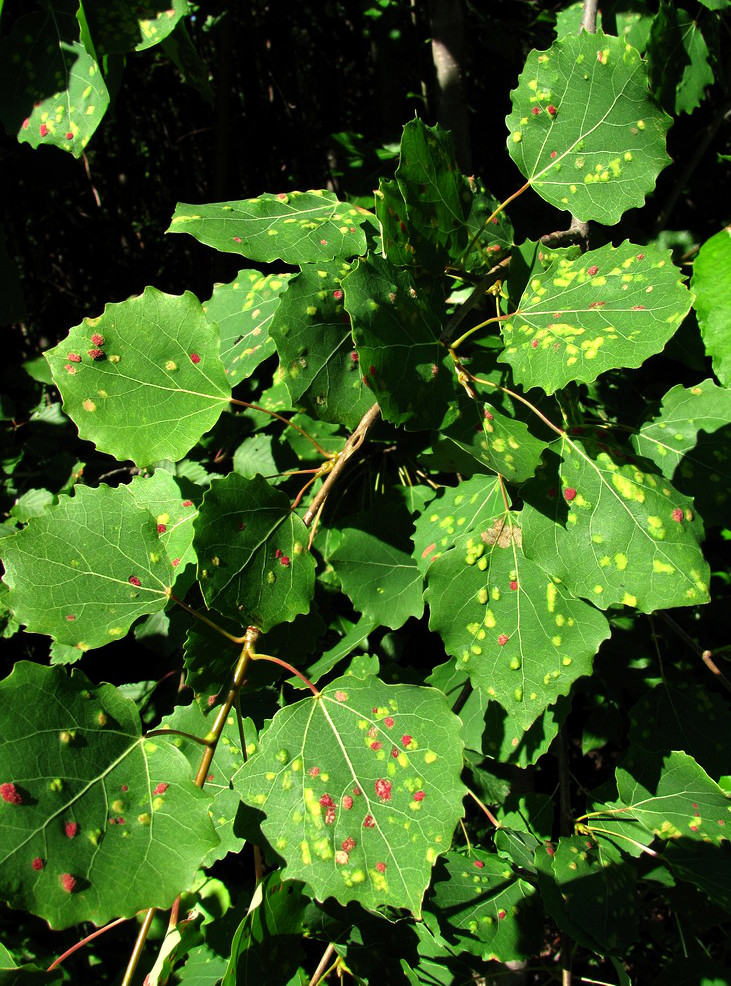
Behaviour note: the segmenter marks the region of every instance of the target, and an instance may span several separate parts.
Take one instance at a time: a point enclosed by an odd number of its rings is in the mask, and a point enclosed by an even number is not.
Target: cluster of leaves
[[[61,929],[171,906],[181,892],[190,911],[166,936],[148,982],[305,982],[304,938],[319,941],[358,982],[392,981],[460,983],[502,962],[540,957],[547,918],[559,929],[566,969],[571,951],[612,965],[623,984],[643,902],[707,898],[717,915],[703,930],[729,922],[731,783],[725,754],[730,712],[724,695],[650,656],[644,613],[708,605],[712,569],[702,547],[707,531],[725,525],[730,475],[728,449],[731,302],[722,286],[731,261],[729,230],[721,230],[700,247],[689,286],[669,250],[656,241],[553,248],[514,241],[508,205],[459,169],[449,133],[414,120],[405,126],[396,176],[381,180],[371,210],[340,201],[329,191],[284,192],[224,203],[177,206],[169,230],[253,263],[204,301],[151,288],[78,324],[45,355],[53,381],[80,436],[120,463],[129,483],[84,485],[28,502],[2,543],[7,629],[51,636],[51,666],[20,661],[0,686],[5,719],[0,749],[0,888],[4,901]],[[506,147],[530,191],[579,220],[612,224],[645,201],[666,163],[665,136],[671,121],[648,89],[648,63],[626,38],[635,21],[617,35],[564,32],[550,49],[531,52],[512,96]],[[124,637],[182,633],[185,681],[196,697],[147,730],[132,696],[68,667]],[[628,414],[623,397],[642,368],[671,342],[693,311],[710,367]],[[584,702],[609,715],[582,738],[584,750],[605,749],[605,772],[572,793],[566,762],[566,718]],[[41,103],[18,129],[21,139],[75,142],[77,121]],[[254,845],[256,879],[234,898],[210,867]],[[557,752],[560,806],[530,768],[550,763]],[[1,964],[19,983],[40,973],[8,951]],[[103,22],[93,29],[95,4],[83,3],[82,37],[104,38]],[[695,69],[676,84],[674,111],[687,110]],[[633,682],[627,736],[623,736],[619,679]],[[644,40],[663,37],[672,14],[663,4]],[[94,59],[80,41],[76,67]],[[149,24],[181,15],[177,4]]]

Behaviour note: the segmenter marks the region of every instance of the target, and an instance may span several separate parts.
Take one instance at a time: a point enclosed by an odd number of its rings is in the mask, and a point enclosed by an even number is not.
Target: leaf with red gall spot
[[[69,894],[73,893],[76,886],[76,880],[70,873],[64,873],[60,875],[59,879],[62,889]]]
[[[349,859],[349,853],[344,850],[340,849],[335,852],[335,861],[337,865],[344,865],[348,863]]]
[[[387,716],[383,721],[385,725],[389,728],[389,729],[394,727],[395,721],[393,717]]]
[[[404,747],[408,747],[412,741],[412,736],[408,734],[404,734],[401,738],[401,743]]]
[[[64,828],[65,834],[67,838],[71,839],[75,838],[78,833],[79,827],[76,822],[69,821],[65,823]]]
[[[645,255],[644,253],[638,253],[636,256],[637,261],[638,260],[640,260],[644,259]]]
[[[141,587],[141,580],[135,575],[129,575],[128,582],[132,585],[136,587]]]
[[[414,801],[419,802],[423,801],[425,797],[425,793],[422,789],[414,793],[413,798]]]
[[[535,116],[539,115],[541,111],[540,107],[536,106],[534,106],[531,111],[534,116]]]
[[[511,580],[509,584],[510,589],[514,591],[518,589],[518,582],[515,580]]]
[[[550,155],[551,159],[555,159],[557,155],[557,151],[553,150],[555,151],[551,151]]]
[[[154,795],[159,795],[164,794],[167,790],[169,786],[166,782],[158,783],[153,792]]]
[[[391,751],[391,754],[390,754],[392,758],[397,759],[400,753],[399,748],[394,746]]]
[[[186,508],[192,507],[194,505],[192,500],[187,499],[182,501],[182,506]]]
[[[72,622],[76,620],[76,615],[74,614],[70,614],[66,616],[66,620],[70,622]]]
[[[104,359],[105,355],[103,350],[99,348],[93,348],[88,350],[88,354],[91,359],[96,361]]]
[[[159,524],[158,523],[157,528],[158,533],[165,533],[168,527],[164,524]]]
[[[39,132],[41,137],[45,137],[49,133],[47,125],[44,123],[40,125]]]
[[[382,874],[385,873],[386,869],[386,863],[380,861],[375,864],[375,868],[378,872]]]
[[[379,751],[382,747],[382,743],[380,741],[376,740],[370,744],[370,748],[375,751]]]
[[[473,863],[474,867],[480,869],[484,868],[484,862],[480,860],[475,860]]]
[[[392,785],[390,781],[381,778],[375,781],[375,791],[378,797],[384,802],[391,800]]]
[[[361,796],[362,792],[360,788],[356,786],[356,787],[353,788],[353,795],[356,796]]]
[[[23,797],[17,789],[15,784],[11,782],[6,782],[1,784],[0,785],[0,796],[4,802],[11,804],[18,805],[23,804]]]
[[[336,298],[334,299],[340,301],[344,297],[344,293],[341,289],[337,289],[332,292],[333,298]]]
[[[504,646],[508,643],[509,639],[508,635],[503,633],[498,636],[497,641],[500,646]]]
[[[194,352],[190,354],[190,359],[193,364],[198,364],[201,362],[201,358],[199,354],[195,352]]]
[[[577,490],[572,487],[567,487],[563,492],[564,497],[567,502],[571,502],[576,498],[577,494]]]
[[[341,805],[344,810],[350,810],[353,805],[353,798],[349,795],[344,795],[341,801]]]
[[[72,362],[76,363],[80,363],[82,361],[82,357],[78,353],[72,352],[67,354],[67,359]]]
[[[326,825],[331,825],[335,822],[336,816],[336,810],[334,806],[330,806],[326,809],[324,821]]]
[[[314,777],[318,776],[320,773],[320,768],[316,766],[312,766],[314,767],[309,768],[308,772],[309,776]]]
[[[684,519],[684,514],[683,510],[679,508],[675,508],[672,512],[672,519],[676,522],[681,523]]]
[[[347,837],[342,843],[342,849],[347,850],[345,851],[350,851],[356,847],[356,843],[355,839],[351,837]]]
[[[371,814],[367,814],[364,819],[363,823],[363,827],[369,828],[373,828],[376,824],[375,820]]]
[[[594,265],[593,265],[588,268],[586,272],[589,277],[594,277],[598,272],[598,266]]]
[[[547,106],[547,112],[552,116],[556,115],[557,111],[556,107],[552,105]]]
[[[105,340],[103,336],[97,333],[96,333],[91,336],[91,341],[94,346],[99,347],[104,346]]]
[[[278,559],[282,558],[283,554],[283,553],[280,549],[276,549],[275,552],[275,558]]]
[[[43,870],[46,864],[44,860],[39,857],[35,857],[32,862],[31,866],[33,870],[38,871]]]
[[[290,559],[287,555],[283,555],[280,559],[280,565],[287,567],[290,565]]]
[[[335,803],[331,796],[327,793],[320,797],[319,802],[323,807],[334,807]]]

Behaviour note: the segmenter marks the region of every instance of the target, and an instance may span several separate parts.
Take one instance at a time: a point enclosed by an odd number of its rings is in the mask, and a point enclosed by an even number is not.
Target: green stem
[[[481,235],[487,227],[489,223],[513,201],[531,187],[531,182],[526,182],[525,184],[503,201],[481,225],[468,244],[457,263],[462,266],[464,261]]]
[[[53,962],[48,968],[46,972],[50,972],[61,964],[67,958],[75,952],[79,950],[91,941],[117,926],[128,920],[128,918],[119,918],[96,930],[69,948],[57,958]]]
[[[145,733],[145,738],[156,736],[179,735],[199,744],[205,746],[209,745],[205,739],[183,731],[181,730],[169,728],[161,728]]]
[[[290,420],[279,414],[269,409],[247,402],[231,398],[230,403],[258,411],[262,413],[268,414],[281,422],[297,431],[314,446],[321,455],[326,458],[331,458],[331,453],[327,452],[315,439],[304,430]]]
[[[296,676],[311,690],[315,697],[319,698],[321,694],[313,684],[299,671],[293,666],[282,659],[271,655],[261,654],[252,655],[252,660],[262,660],[278,664],[291,672]]]
[[[169,590],[168,595],[170,599],[189,613],[196,619],[202,622],[235,644],[239,645],[245,642],[245,637],[237,637],[231,634],[213,621],[188,605]]]
[[[462,343],[474,333],[480,329],[484,328],[491,324],[503,321],[513,317],[519,313],[517,311],[509,314],[494,316],[472,327],[449,346],[451,350],[456,351]]]
[[[499,829],[503,827],[501,822],[494,816],[483,802],[467,787],[467,791],[496,829]]]

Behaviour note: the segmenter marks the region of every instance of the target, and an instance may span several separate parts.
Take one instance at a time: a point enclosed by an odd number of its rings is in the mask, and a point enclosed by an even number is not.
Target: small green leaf
[[[309,264],[292,279],[271,324],[270,333],[275,342],[284,373],[284,378],[294,405],[303,407],[311,416],[355,428],[365,413],[373,405],[373,396],[363,382],[351,332],[350,319],[344,307],[344,293],[340,282],[349,269],[346,263],[324,263],[317,268]]]
[[[79,158],[102,119],[109,104],[109,96],[100,67],[79,41],[79,29],[75,18],[68,12],[48,4],[46,10],[17,19],[10,34],[0,42],[0,117],[7,132],[16,135],[19,142],[35,147],[42,145],[56,146]]]
[[[290,508],[289,497],[269,485],[263,478],[246,479],[232,472],[224,478],[214,480],[205,495],[195,526],[194,546],[198,559],[198,575],[206,605],[225,613],[236,614],[244,626],[255,625],[265,632],[282,622],[291,622],[297,614],[308,612],[314,588],[314,560],[307,549],[308,533],[302,521]]]
[[[469,178],[470,183],[474,184],[472,200],[466,220],[468,238],[466,252],[458,258],[460,264],[465,271],[471,273],[482,273],[493,267],[511,248],[514,242],[512,224],[503,210],[489,222],[486,222],[500,204],[496,198],[488,193],[480,180]]]
[[[709,60],[709,53],[698,13],[694,15],[677,3],[661,2],[659,9],[652,22],[647,51],[648,69],[652,91],[662,106],[670,113],[691,113],[705,97],[705,88],[714,84],[714,73]]]
[[[191,9],[187,0],[143,0],[132,5],[123,0],[83,0],[82,6],[97,54],[124,54],[134,50],[141,51],[160,43],[172,32],[180,20]]]
[[[174,579],[174,570],[158,532],[156,519],[146,507],[139,506],[129,487],[101,487],[93,489],[77,485],[74,497],[61,496],[57,505],[49,508],[18,534],[2,541],[5,579],[11,590],[7,598],[16,618],[32,632],[49,634],[58,642],[84,650],[99,647],[124,636],[136,618],[162,610],[168,602],[168,590]]]
[[[563,437],[553,444],[554,451],[543,456],[547,466],[521,490],[527,503],[523,511],[523,535],[526,554],[553,578],[560,580],[568,591],[589,599],[602,609],[614,604],[624,604],[648,613],[660,608],[695,605],[708,601],[709,568],[699,546],[703,538],[703,525],[692,509],[692,501],[676,491],[662,475],[653,471],[647,461],[635,462],[625,450]]]
[[[346,310],[351,315],[353,335],[359,353],[361,374],[381,407],[383,418],[394,424],[403,424],[410,430],[439,427],[447,413],[448,403],[455,395],[451,362],[439,340],[444,303],[439,282],[433,278],[417,278],[412,271],[395,267],[371,253],[366,259],[361,259],[344,280]]]
[[[619,247],[606,246],[588,252],[573,260],[560,258],[546,271],[532,277],[523,294],[518,309],[501,327],[506,349],[497,359],[511,365],[516,381],[527,389],[538,385],[550,394],[572,381],[591,382],[608,369],[640,366],[647,357],[661,351],[690,309],[692,299],[672,261],[670,251],[624,243]]]
[[[694,502],[707,525],[728,523],[729,490],[731,486],[731,464],[729,454],[729,438],[731,434],[731,390],[720,387],[709,379],[691,387],[675,386],[664,396],[660,412],[653,420],[643,425],[639,433],[633,437],[633,445],[640,454],[652,460],[682,493],[694,497]]]
[[[539,952],[543,938],[543,917],[534,886],[518,877],[507,862],[495,855],[476,849],[468,856],[455,852],[448,853],[439,865],[429,903],[437,917],[443,935],[466,950],[487,960],[494,959],[503,962],[527,958]]]
[[[193,523],[198,514],[191,500],[184,499],[179,487],[171,474],[159,468],[152,476],[135,477],[126,488],[134,501],[139,507],[147,509],[155,518],[160,542],[164,546],[176,575],[180,573],[189,563],[195,562],[195,554],[192,547],[193,537]]]
[[[299,701],[278,712],[263,737],[260,751],[235,775],[234,786],[246,803],[266,813],[260,827],[271,844],[286,861],[285,877],[306,880],[319,901],[332,896],[342,903],[353,900],[370,909],[386,906],[408,908],[417,918],[436,857],[449,848],[454,828],[462,813],[462,747],[459,718],[452,714],[441,691],[409,685],[387,685],[376,678],[360,679],[347,675],[327,686],[317,697]]]
[[[111,684],[93,685],[79,670],[68,676],[64,670],[20,662],[0,686],[0,700],[5,711],[0,750],[0,771],[4,792],[0,810],[4,846],[0,854],[0,888],[9,905],[44,917],[54,929],[89,921],[100,925],[119,915],[131,916],[144,907],[169,907],[177,895],[189,884],[206,853],[218,842],[206,810],[209,797],[192,783],[190,765],[180,752],[164,739],[143,740],[139,717],[133,702],[124,698]]]
[[[99,448],[123,461],[128,458],[143,466],[166,458],[180,460],[216,422],[230,399],[230,386],[220,359],[218,330],[207,322],[199,301],[189,292],[173,297],[148,286],[142,294],[117,304],[108,304],[100,317],[85,320],[71,329],[66,339],[45,354],[52,371],[53,378],[64,399],[64,409],[76,423],[80,437],[93,441]]]
[[[259,364],[274,352],[274,343],[269,334],[269,327],[291,275],[287,274],[262,275],[258,270],[241,270],[232,283],[215,285],[211,298],[202,305],[208,322],[218,325],[221,342],[221,357],[231,387],[250,376]]]
[[[239,254],[256,261],[268,263],[279,259],[289,264],[298,265],[351,257],[365,253],[367,243],[363,225],[374,222],[374,216],[365,210],[338,201],[333,193],[323,190],[312,190],[307,192],[267,193],[247,200],[197,205],[178,203],[168,233],[188,233],[201,242],[220,251]]]
[[[598,32],[563,37],[544,52],[531,51],[516,89],[511,93],[513,110],[507,118],[509,154],[535,191],[555,207],[569,211],[581,221],[595,220],[608,225],[616,223],[629,208],[642,206],[646,195],[653,191],[658,173],[671,161],[665,150],[665,136],[672,120],[653,102],[648,88],[646,67],[638,52],[620,39]]]
[[[435,251],[418,232],[409,220],[404,199],[397,181],[379,178],[379,188],[374,193],[375,211],[380,227],[383,255],[389,263],[395,266],[428,266],[435,263]]]
[[[712,360],[714,372],[723,385],[731,387],[731,300],[729,296],[727,280],[731,262],[731,225],[712,237],[702,245],[694,263],[691,287],[696,296],[695,306],[699,325],[706,349]]]

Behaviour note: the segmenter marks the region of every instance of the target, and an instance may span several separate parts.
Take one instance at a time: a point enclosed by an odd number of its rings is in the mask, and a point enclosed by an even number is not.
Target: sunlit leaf
[[[699,325],[706,349],[712,360],[714,372],[722,384],[731,387],[731,301],[726,283],[727,273],[731,266],[731,225],[712,237],[701,246],[693,267],[692,288],[696,296],[695,306]]]

